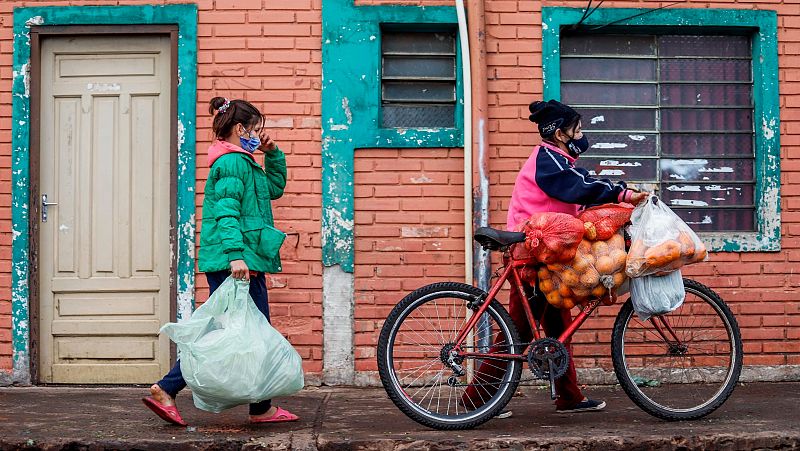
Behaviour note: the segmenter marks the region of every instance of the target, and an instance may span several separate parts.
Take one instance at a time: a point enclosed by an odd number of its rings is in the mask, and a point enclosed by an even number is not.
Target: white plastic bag
[[[681,272],[677,270],[663,276],[647,276],[631,279],[631,297],[634,310],[643,322],[654,315],[664,314],[674,310],[681,306],[685,298],[685,291]]]
[[[647,200],[638,205],[632,213],[630,231],[632,241],[626,261],[626,272],[629,277],[634,278],[654,274],[665,274],[686,265],[706,260],[708,255],[705,245],[686,223],[656,196],[651,196]]]
[[[272,327],[249,296],[249,282],[228,277],[202,306],[198,308],[188,320],[180,323],[167,323],[160,329],[177,344],[183,377],[192,391],[195,406],[200,409],[217,413],[237,405],[257,402],[294,393],[302,389],[304,385],[301,357],[284,337]]]

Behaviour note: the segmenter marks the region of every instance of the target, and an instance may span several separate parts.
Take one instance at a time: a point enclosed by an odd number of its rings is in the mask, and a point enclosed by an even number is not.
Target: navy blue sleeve
[[[536,183],[547,195],[566,203],[585,205],[591,205],[618,202],[619,195],[625,190],[626,186],[624,182],[614,183],[607,179],[600,179],[592,177],[585,169],[573,167],[564,156],[546,149],[542,148],[537,157],[536,165]]]

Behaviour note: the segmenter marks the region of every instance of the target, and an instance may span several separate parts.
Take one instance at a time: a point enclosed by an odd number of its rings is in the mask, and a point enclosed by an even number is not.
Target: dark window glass
[[[561,37],[561,99],[576,108],[583,115],[582,124],[592,144],[589,151],[577,163],[599,177],[628,181],[656,191],[681,217],[700,232],[755,231],[755,166],[751,37],[735,35],[568,35]]]
[[[383,127],[392,128],[413,127],[417,128],[432,127],[455,127],[456,86],[456,41],[454,32],[403,32],[383,31],[382,36],[382,50],[381,95],[382,103],[381,122]]]

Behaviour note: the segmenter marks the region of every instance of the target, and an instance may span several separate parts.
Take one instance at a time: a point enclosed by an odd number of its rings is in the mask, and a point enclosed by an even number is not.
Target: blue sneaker
[[[597,400],[587,399],[583,401],[570,408],[557,408],[557,413],[573,413],[593,411],[598,411],[603,410],[606,406],[605,401]]]

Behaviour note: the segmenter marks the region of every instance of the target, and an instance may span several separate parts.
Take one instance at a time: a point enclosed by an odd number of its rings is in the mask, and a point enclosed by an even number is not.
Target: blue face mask
[[[242,148],[248,152],[253,153],[261,144],[260,138],[257,136],[253,136],[252,132],[248,132],[248,137],[240,137],[240,143]]]

